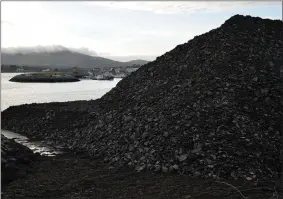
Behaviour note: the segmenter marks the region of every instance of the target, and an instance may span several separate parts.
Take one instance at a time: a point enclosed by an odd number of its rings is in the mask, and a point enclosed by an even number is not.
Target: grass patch
[[[68,75],[72,75],[72,72],[39,72],[35,73],[32,73],[32,75],[41,76],[61,76]]]

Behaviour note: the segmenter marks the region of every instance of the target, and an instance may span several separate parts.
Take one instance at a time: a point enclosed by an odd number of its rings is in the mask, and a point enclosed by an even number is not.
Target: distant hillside
[[[150,61],[140,60],[134,60],[126,62],[128,65],[143,65],[149,62]]]
[[[93,56],[71,51],[65,50],[64,51],[52,52],[39,52],[17,53],[1,53],[1,64],[6,65],[16,65],[37,66],[41,66],[55,68],[67,68],[71,67],[90,68],[118,67],[123,66],[127,66],[131,65],[136,64],[142,65],[148,62],[144,60],[135,60],[127,62],[120,62],[105,58],[101,57]]]

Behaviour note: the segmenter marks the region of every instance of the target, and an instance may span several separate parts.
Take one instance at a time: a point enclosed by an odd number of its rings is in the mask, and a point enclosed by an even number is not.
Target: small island
[[[75,77],[70,74],[66,73],[62,73],[48,72],[49,73],[43,72],[38,72],[40,73],[35,73],[23,74],[17,75],[10,79],[9,81],[14,82],[19,82],[26,83],[30,82],[47,83],[66,82],[77,82],[81,80]]]

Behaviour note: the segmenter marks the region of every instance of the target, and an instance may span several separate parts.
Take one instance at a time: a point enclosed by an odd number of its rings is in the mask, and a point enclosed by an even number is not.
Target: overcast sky
[[[89,1],[83,2],[46,2],[9,2],[1,2],[1,39],[2,47],[17,47],[48,46],[54,48],[59,45],[70,48],[78,48],[83,51],[106,57],[121,56],[127,59],[138,58],[145,58],[151,60],[160,55],[172,49],[177,45],[186,42],[195,36],[206,32],[219,26],[230,17],[236,14],[240,14],[256,16],[264,18],[281,19],[282,6],[282,2],[241,2],[237,1],[229,2],[192,2],[194,1],[180,2],[140,2],[136,1],[130,2],[93,2]]]

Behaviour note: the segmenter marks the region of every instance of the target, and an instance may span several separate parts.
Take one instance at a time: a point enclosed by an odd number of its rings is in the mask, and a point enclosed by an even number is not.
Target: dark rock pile
[[[282,21],[236,15],[232,17],[219,27],[195,38],[150,62],[118,83],[116,87],[101,98],[94,107],[79,115],[74,112],[62,111],[40,111],[35,112],[40,109],[21,106],[21,111],[15,107],[9,109],[2,114],[2,126],[20,133],[28,133],[40,135],[64,144],[73,149],[87,151],[96,156],[101,156],[114,167],[127,165],[134,168],[138,171],[147,170],[168,172],[175,171],[196,176],[267,181],[277,179],[281,164],[279,160],[280,138],[282,131],[282,110],[283,50]]]
[[[127,164],[139,170],[148,169],[168,171],[175,170],[196,175],[201,175],[238,178],[243,177],[249,180],[261,178],[274,178],[280,168],[279,154],[280,144],[279,136],[282,131],[282,103],[281,99],[283,90],[283,25],[282,21],[265,20],[248,16],[242,16],[236,15],[225,22],[222,26],[207,33],[197,37],[165,54],[155,61],[148,64],[121,82],[101,99],[101,105],[109,109],[101,125],[97,125],[92,138],[99,153],[106,154],[108,160],[114,164]]]
[[[1,134],[1,178],[2,186],[6,185],[10,182],[24,175],[28,170],[28,164],[32,161],[36,159],[37,155],[36,155],[28,148],[20,144],[19,144],[12,139],[9,139],[5,137],[5,136]]]

